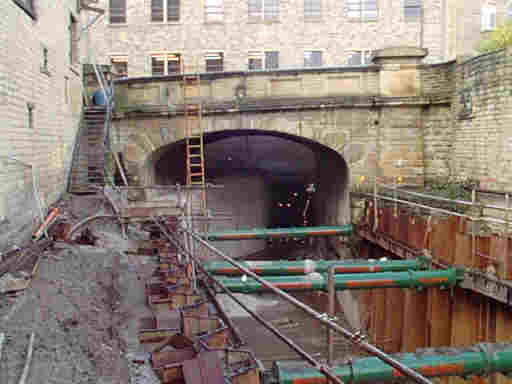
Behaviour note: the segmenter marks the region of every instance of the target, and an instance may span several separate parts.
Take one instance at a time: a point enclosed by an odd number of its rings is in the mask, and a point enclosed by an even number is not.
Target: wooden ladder
[[[187,185],[193,185],[202,187],[201,210],[201,215],[207,216],[205,169],[204,136],[201,122],[202,118],[202,106],[200,96],[200,75],[196,65],[190,72],[183,71],[184,116],[185,124],[186,154]]]

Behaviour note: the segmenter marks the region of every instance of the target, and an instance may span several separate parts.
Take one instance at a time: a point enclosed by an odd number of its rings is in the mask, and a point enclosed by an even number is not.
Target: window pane
[[[361,13],[362,7],[361,0],[346,0],[346,11],[347,17],[354,19],[355,18],[359,18],[361,17]]]
[[[304,66],[307,67],[318,67],[322,66],[322,51],[305,51],[304,54]]]
[[[421,17],[422,0],[404,0],[404,16],[407,18],[411,18],[413,19]]]
[[[249,58],[248,65],[249,70],[261,70],[263,67],[263,62],[262,58]]]
[[[268,51],[270,52],[265,52],[265,68],[268,69],[275,69],[279,68],[279,52],[277,51]]]
[[[223,0],[206,0],[205,3],[205,10],[206,20],[209,21],[222,21],[223,17]]]
[[[249,0],[248,7],[248,11],[249,17],[261,17],[263,9],[263,0]]]
[[[347,64],[353,66],[362,64],[362,58],[361,53],[360,51],[356,51],[351,53],[348,58]]]
[[[377,0],[362,0],[362,18],[365,19],[376,19],[378,15]]]
[[[180,20],[180,0],[167,0],[168,2],[167,17],[167,21],[170,22],[175,22]]]
[[[177,54],[170,54],[167,56],[168,64],[168,74],[180,73],[181,71],[181,55]]]
[[[317,18],[321,17],[321,0],[304,0],[304,16],[306,17]]]
[[[164,20],[164,5],[163,0],[151,0],[151,21],[156,22],[163,22]]]
[[[506,17],[507,19],[512,18],[512,2],[511,2],[507,5],[506,12]]]
[[[111,60],[111,64],[114,68],[116,72],[122,76],[127,76],[127,61],[125,57],[112,57]]]
[[[126,0],[110,0],[110,23],[125,23],[126,21]]]
[[[206,71],[209,72],[222,72],[223,70],[223,53],[218,52],[220,53],[211,53],[207,55],[206,55],[205,59],[206,63]]]
[[[161,54],[163,55],[153,56],[152,59],[152,75],[164,75],[165,73],[165,55]]]
[[[269,20],[274,20],[279,18],[280,4],[280,0],[264,0],[264,19]]]

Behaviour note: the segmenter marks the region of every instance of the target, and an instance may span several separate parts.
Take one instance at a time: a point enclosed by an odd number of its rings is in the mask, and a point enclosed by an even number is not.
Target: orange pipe
[[[53,208],[45,220],[39,227],[32,237],[35,239],[39,239],[43,233],[45,229],[58,214],[59,212],[59,208]]]

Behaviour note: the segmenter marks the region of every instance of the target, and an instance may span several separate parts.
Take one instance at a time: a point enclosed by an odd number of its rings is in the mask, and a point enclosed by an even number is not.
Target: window
[[[304,67],[318,67],[322,66],[322,51],[305,51],[304,54]]]
[[[346,0],[346,14],[348,18],[355,20],[373,20],[377,19],[378,13],[377,0]]]
[[[249,51],[248,60],[248,66],[249,70],[275,69],[279,68],[279,51]]]
[[[154,76],[172,74],[181,72],[181,55],[176,53],[160,53],[151,55],[151,61],[152,75]]]
[[[415,20],[421,17],[422,7],[422,0],[404,0],[404,17],[406,21],[409,20]]]
[[[223,0],[205,0],[205,21],[208,22],[221,22],[223,19],[224,10],[223,7]]]
[[[482,32],[495,30],[496,26],[496,6],[494,5],[487,4],[482,7],[481,14],[481,30]]]
[[[512,1],[510,1],[506,4],[505,15],[505,19],[507,20],[511,20],[512,18]]]
[[[259,70],[263,69],[263,59],[262,52],[258,51],[250,51],[248,57],[248,69],[251,70]]]
[[[280,0],[249,0],[248,7],[249,18],[253,20],[257,19],[269,21],[278,20],[280,11]]]
[[[206,72],[222,72],[223,70],[223,53],[221,52],[210,52],[205,55]]]
[[[69,33],[69,56],[71,65],[78,63],[79,59],[78,54],[79,50],[78,25],[77,21],[71,14],[70,18]]]
[[[50,75],[48,61],[48,55],[49,51],[47,47],[43,45],[41,45],[41,60],[40,71],[45,74]]]
[[[126,0],[110,0],[109,9],[109,20],[111,24],[115,24],[126,23]]]
[[[69,102],[69,78],[70,77],[66,76],[64,78],[65,85],[64,83],[64,93],[65,103],[68,104]]]
[[[279,52],[277,51],[268,51],[266,52],[265,53],[265,69],[275,69],[279,68]]]
[[[34,114],[35,104],[30,102],[27,102],[27,109],[28,127],[29,129],[33,129],[34,127]]]
[[[304,16],[306,19],[309,18],[313,19],[320,18],[322,14],[322,0],[304,0]]]
[[[151,22],[178,22],[180,19],[180,0],[151,0]]]
[[[33,0],[13,0],[16,4],[22,8],[28,15],[34,19],[36,18],[35,9]]]
[[[125,77],[127,76],[128,62],[128,56],[116,55],[115,56],[111,56],[111,64],[115,72],[117,72],[120,76]]]
[[[354,51],[350,53],[347,59],[347,65],[351,66],[368,65],[372,64],[371,60],[373,56],[373,51],[371,50],[363,50],[359,51]]]

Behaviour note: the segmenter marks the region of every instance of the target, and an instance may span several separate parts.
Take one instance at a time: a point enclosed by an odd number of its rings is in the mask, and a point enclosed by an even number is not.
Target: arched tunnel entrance
[[[264,227],[271,228],[347,224],[350,219],[348,196],[349,172],[347,163],[339,153],[323,145],[305,138],[273,131],[247,130],[230,130],[204,134],[206,182],[223,185],[223,189],[209,189],[207,193],[208,207],[215,218],[216,214],[230,214],[231,220],[212,220],[209,230],[235,229]],[[151,182],[157,184],[186,184],[185,141],[179,141],[160,148],[151,155],[146,166]],[[235,257],[244,256],[270,248],[289,251],[300,245],[304,245],[305,240],[271,241],[256,240],[218,244]]]

